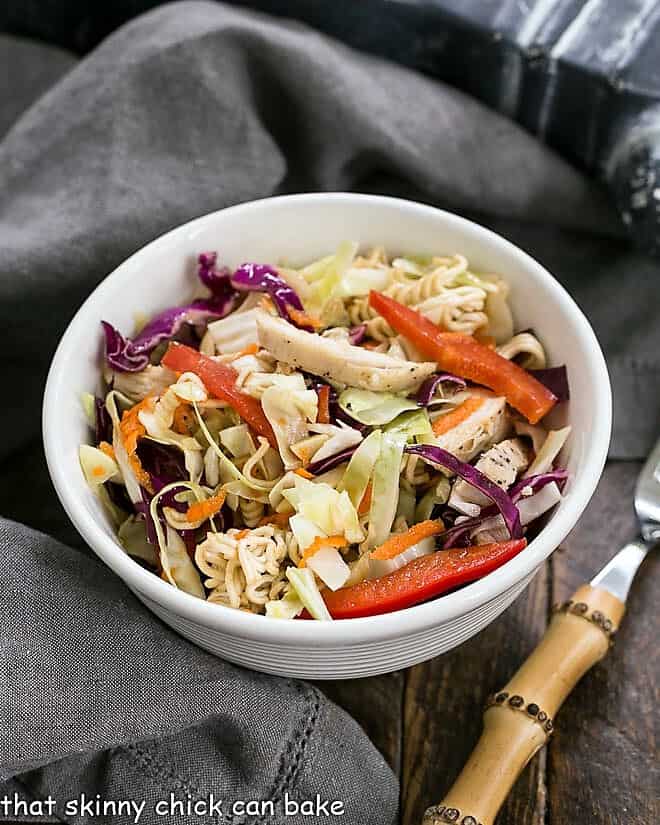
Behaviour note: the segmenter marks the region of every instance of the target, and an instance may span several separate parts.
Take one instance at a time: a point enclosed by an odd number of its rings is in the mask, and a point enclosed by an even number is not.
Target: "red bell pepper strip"
[[[384,576],[334,591],[323,591],[323,598],[333,619],[343,619],[369,616],[392,612],[421,603],[459,586],[479,579],[496,569],[522,551],[526,545],[526,539],[521,539],[497,543],[439,551],[423,556]]]
[[[271,426],[263,411],[259,401],[236,388],[235,383],[238,374],[231,366],[217,361],[188,346],[172,341],[161,361],[163,365],[176,372],[192,372],[200,378],[211,395],[227,402],[256,433],[267,438],[272,446],[277,447],[277,443]]]
[[[369,301],[370,306],[384,318],[394,330],[405,337],[428,358],[437,362],[440,369],[482,385],[505,397],[510,405],[520,412],[533,424],[543,418],[557,402],[556,396],[527,371],[469,335],[444,331],[417,311],[403,305],[386,295],[371,290]]]

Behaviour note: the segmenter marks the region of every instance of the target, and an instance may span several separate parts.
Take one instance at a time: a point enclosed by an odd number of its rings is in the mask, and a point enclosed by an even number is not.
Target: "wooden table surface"
[[[317,683],[359,721],[401,780],[401,822],[405,825],[420,825],[425,807],[439,801],[456,776],[479,736],[483,703],[490,691],[503,686],[544,633],[553,603],[567,598],[581,584],[589,580],[626,540],[636,536],[631,497],[639,465],[633,462],[610,463],[600,488],[578,526],[514,605],[480,634],[444,656],[394,674],[351,681]],[[658,655],[660,588],[660,549],[646,560],[629,596],[628,611],[616,642],[607,657],[585,676],[557,715],[555,732],[548,747],[535,757],[518,781],[498,819],[498,825],[655,825],[660,824],[660,767],[658,749],[660,662]]]

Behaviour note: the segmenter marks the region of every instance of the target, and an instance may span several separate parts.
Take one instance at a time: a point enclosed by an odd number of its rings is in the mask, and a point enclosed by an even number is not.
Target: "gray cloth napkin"
[[[5,389],[0,415],[0,512],[80,544],[54,500],[38,446],[39,410],[46,369],[56,343],[78,304],[115,265],[150,239],[185,220],[239,201],[290,191],[351,189],[412,196],[477,218],[533,253],[563,281],[591,318],[607,352],[615,389],[614,457],[640,458],[653,440],[660,412],[657,268],[628,247],[600,190],[522,131],[461,94],[411,72],[353,52],[305,28],[212,3],[190,2],[167,5],[126,25],[66,73],[68,56],[25,41],[0,38],[0,61],[10,69],[5,101],[0,99],[0,124],[23,111],[49,75],[54,85],[27,110],[0,141],[0,323],[4,332],[0,360]],[[152,803],[165,794],[281,801],[285,793],[345,801],[344,823],[393,823],[397,808],[395,779],[355,724],[311,687],[245,672],[202,653],[164,628],[97,562],[7,520],[0,526],[1,595],[0,792],[57,796],[60,800],[87,795],[148,801],[141,823],[177,821],[156,816]],[[302,817],[284,817],[279,806],[276,819],[234,817],[234,822],[304,822]],[[57,813],[71,823],[124,820],[71,815]]]

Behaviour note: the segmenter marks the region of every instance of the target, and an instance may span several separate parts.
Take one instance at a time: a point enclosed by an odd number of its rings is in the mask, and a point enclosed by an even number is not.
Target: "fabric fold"
[[[343,802],[345,813],[341,821],[379,825],[396,821],[398,781],[355,722],[310,684],[266,676],[230,665],[202,651],[173,633],[142,607],[124,585],[101,564],[20,525],[0,519],[0,568],[5,571],[0,597],[0,646],[4,682],[0,695],[0,781],[15,777],[37,799],[51,794],[58,802],[58,815],[66,822],[88,821],[64,810],[65,802],[99,794],[103,800],[147,800],[141,823],[178,821],[175,816],[158,816],[154,806],[174,793],[176,800],[198,802],[224,800],[223,814],[230,813],[234,801],[272,801],[277,814],[270,822],[308,822],[308,818],[282,815],[285,795],[299,802],[317,799]],[[221,821],[262,821],[258,818],[224,817]],[[93,821],[122,822],[110,816]],[[336,823],[336,815],[317,820]],[[206,813],[198,821],[210,821]]]

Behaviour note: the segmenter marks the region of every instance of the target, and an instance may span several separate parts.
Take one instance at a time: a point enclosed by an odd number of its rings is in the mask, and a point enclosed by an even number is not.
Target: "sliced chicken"
[[[529,466],[530,460],[529,450],[521,438],[509,438],[494,445],[482,455],[475,466],[488,478],[503,489],[508,489],[515,481],[519,474]],[[485,495],[463,480],[456,480],[449,501],[449,505],[469,515],[477,515],[473,511],[473,507],[481,508],[492,503]]]
[[[502,397],[497,397],[486,391],[475,391],[470,394],[484,397],[484,402],[469,416],[459,424],[436,438],[434,443],[448,451],[461,460],[468,461],[494,444],[506,437],[510,428],[510,421],[506,406],[506,399]]]
[[[414,389],[435,371],[436,366],[433,362],[416,363],[402,360],[354,346],[347,342],[326,337],[300,330],[281,318],[276,318],[258,309],[257,321],[258,343],[279,360],[311,373],[351,387],[375,391],[401,392]]]

